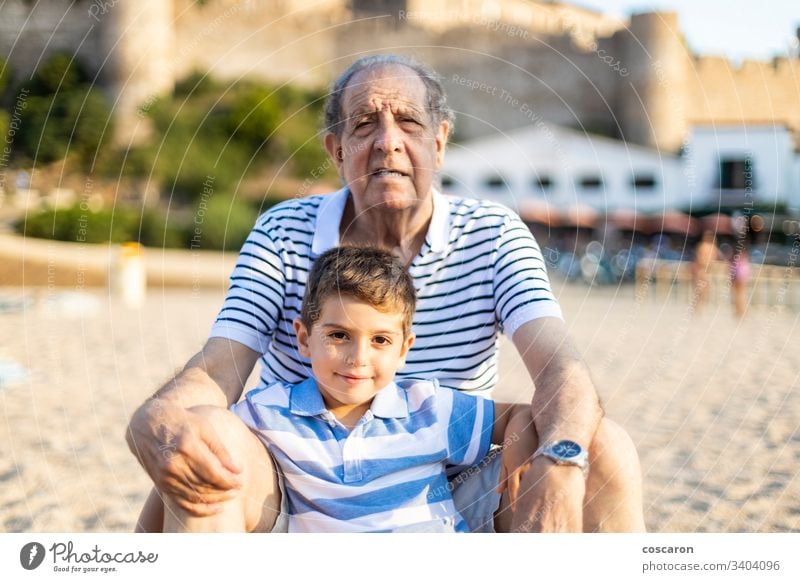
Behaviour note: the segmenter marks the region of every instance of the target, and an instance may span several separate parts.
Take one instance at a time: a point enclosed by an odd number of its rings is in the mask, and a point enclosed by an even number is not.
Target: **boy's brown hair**
[[[364,302],[383,312],[395,311],[403,313],[403,329],[405,337],[410,333],[416,302],[416,294],[411,276],[398,259],[388,252],[374,247],[352,246],[341,246],[328,250],[317,258],[312,267],[308,276],[301,312],[301,318],[309,331],[319,318],[323,302],[333,296],[348,296]]]

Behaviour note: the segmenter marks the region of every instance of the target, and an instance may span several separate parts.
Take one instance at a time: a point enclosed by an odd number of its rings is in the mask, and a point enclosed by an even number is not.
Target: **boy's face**
[[[327,407],[331,410],[344,406],[348,408],[361,405],[367,410],[376,393],[388,385],[394,378],[396,372],[404,366],[406,355],[414,340],[413,334],[403,338],[403,313],[398,311],[381,312],[369,304],[348,296],[335,296],[323,301],[320,315],[310,332],[299,318],[294,321],[300,355],[310,358],[314,374]]]

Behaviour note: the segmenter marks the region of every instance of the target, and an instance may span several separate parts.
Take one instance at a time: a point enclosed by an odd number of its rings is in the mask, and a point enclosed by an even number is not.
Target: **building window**
[[[603,181],[601,176],[595,175],[587,175],[589,176],[584,176],[578,179],[578,185],[581,189],[589,191],[593,191],[601,189],[603,186]]]
[[[537,175],[532,181],[534,189],[538,191],[546,192],[550,190],[554,187],[554,181],[551,176],[547,175]]]
[[[631,185],[635,192],[652,193],[655,189],[657,185],[657,181],[654,175],[650,174],[635,174],[632,178]]]
[[[720,189],[739,190],[752,189],[754,184],[753,175],[753,167],[752,158],[747,157],[742,159],[724,159],[720,160],[719,184]]]
[[[489,177],[485,179],[484,184],[487,188],[494,190],[502,189],[506,187],[506,182],[503,177],[498,175],[494,175]]]

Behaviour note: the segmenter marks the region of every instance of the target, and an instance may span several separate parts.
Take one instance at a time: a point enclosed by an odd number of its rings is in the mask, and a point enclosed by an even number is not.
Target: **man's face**
[[[377,392],[393,381],[395,374],[405,363],[405,357],[413,341],[413,334],[403,337],[403,314],[399,311],[380,311],[368,304],[348,296],[336,296],[323,301],[319,318],[313,325],[310,332],[300,319],[293,321],[300,354],[311,359],[313,372],[328,409],[335,411],[336,407],[363,405],[366,410]]]
[[[340,137],[328,133],[325,142],[327,150],[336,163],[340,175],[353,193],[357,214],[371,209],[402,210],[407,209],[428,198],[435,175],[442,163],[448,128],[446,121],[435,127],[426,106],[426,86],[413,70],[400,65],[390,65],[361,72],[353,76],[344,92],[342,103],[344,124]]]

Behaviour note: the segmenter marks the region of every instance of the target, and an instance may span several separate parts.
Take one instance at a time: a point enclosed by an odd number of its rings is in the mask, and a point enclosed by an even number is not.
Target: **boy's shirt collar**
[[[302,382],[291,387],[289,407],[292,414],[303,416],[323,416],[327,411],[321,394],[319,390],[315,379],[311,377]],[[370,408],[375,417],[384,418],[408,418],[408,404],[405,391],[393,382],[377,393],[374,398]]]
[[[312,254],[315,258],[326,251],[339,245],[339,231],[346,202],[349,195],[349,189],[345,187],[324,197],[318,209],[315,232],[312,242]],[[437,190],[433,188],[433,213],[426,237],[426,241],[432,252],[439,253],[444,252],[449,239],[450,231],[450,211],[448,198]]]

